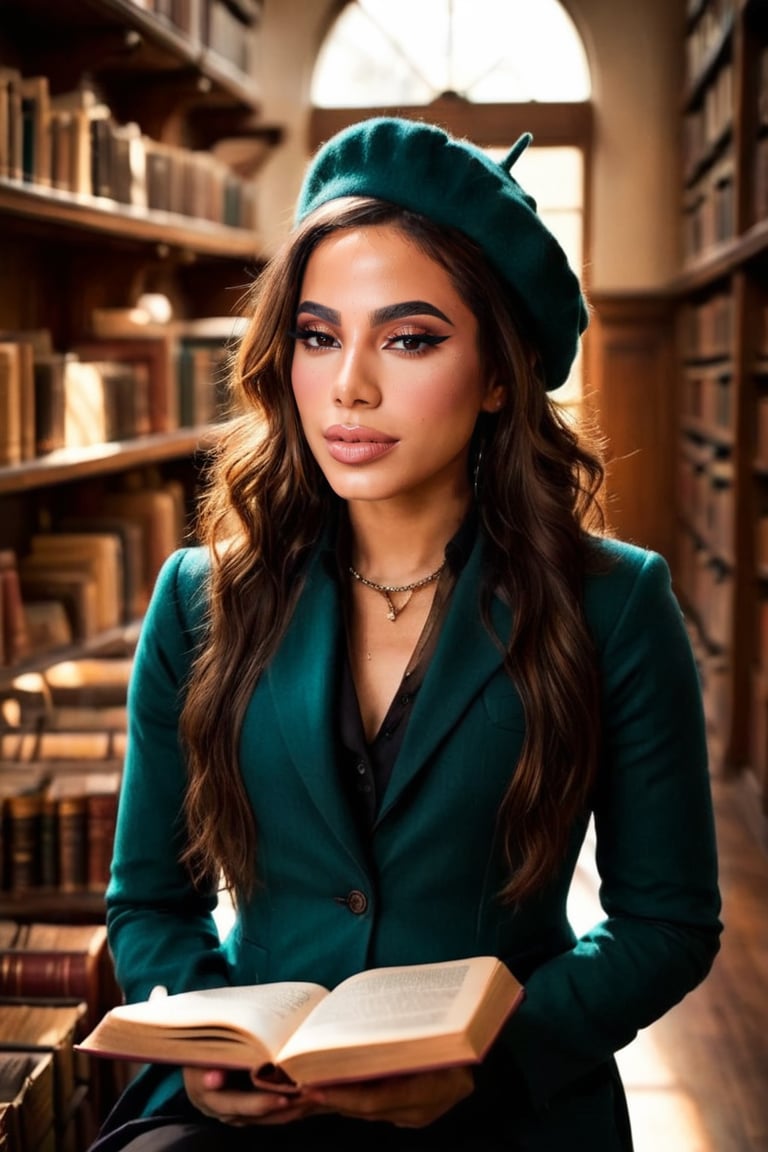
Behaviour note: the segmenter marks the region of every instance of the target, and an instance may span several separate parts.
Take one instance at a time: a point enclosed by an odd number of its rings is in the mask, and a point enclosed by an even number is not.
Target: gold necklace
[[[411,583],[402,585],[392,585],[380,584],[370,580],[362,575],[350,565],[348,569],[351,576],[358,582],[383,596],[388,606],[387,618],[393,623],[408,604],[414,592],[418,589],[432,583],[438,579],[444,570],[446,563],[445,559],[438,568],[429,575]],[[392,593],[409,593],[404,603],[397,608],[391,598]]]

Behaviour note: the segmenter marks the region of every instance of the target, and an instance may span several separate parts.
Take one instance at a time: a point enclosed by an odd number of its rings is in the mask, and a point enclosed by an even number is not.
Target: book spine
[[[53,888],[57,887],[59,878],[58,869],[58,806],[56,801],[48,797],[44,797],[42,801],[39,825],[39,879],[42,887]]]
[[[87,873],[87,816],[85,795],[60,798],[58,804],[58,843],[59,889],[64,892],[78,891],[86,887]]]
[[[90,890],[103,891],[109,881],[117,808],[117,792],[103,795],[96,794],[90,795],[86,798],[87,818],[87,883]]]
[[[0,568],[0,612],[3,618],[3,629],[7,663],[13,664],[24,658],[29,649],[29,637],[21,590],[19,572],[15,562],[5,567]]]
[[[42,797],[38,794],[7,796],[5,804],[8,876],[8,886],[13,892],[20,893],[39,886],[38,857],[39,827]]]
[[[98,1001],[98,967],[96,958],[89,953],[79,952],[42,951],[38,952],[8,950],[0,953],[0,995],[19,998],[46,999],[54,998],[71,999],[92,1004]]]
[[[34,365],[35,420],[35,447],[37,455],[44,455],[64,447],[65,439],[65,416],[64,359],[52,357],[45,361],[37,361]]]

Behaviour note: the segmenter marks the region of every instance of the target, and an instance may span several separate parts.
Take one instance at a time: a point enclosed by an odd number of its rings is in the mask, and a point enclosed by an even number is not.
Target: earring
[[[481,467],[483,456],[483,448],[484,444],[482,440],[478,447],[473,472],[473,489],[475,500],[478,501],[481,485]]]

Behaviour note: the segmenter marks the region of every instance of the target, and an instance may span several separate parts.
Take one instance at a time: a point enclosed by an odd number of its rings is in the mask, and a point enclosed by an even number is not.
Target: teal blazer
[[[178,861],[184,837],[180,818],[186,771],[177,740],[177,719],[192,652],[199,641],[209,562],[203,549],[182,549],[168,559],[159,577],[140,637],[129,696],[130,732],[107,905],[110,944],[126,1000],[143,1000],[158,983],[173,992],[218,984],[307,979],[329,986],[366,967],[432,961],[489,953],[501,957],[527,988],[524,1003],[508,1022],[492,1056],[495,1086],[483,1103],[507,1119],[509,1148],[551,1152],[570,1146],[627,1152],[632,1143],[613,1055],[705,978],[717,951],[721,929],[714,832],[699,679],[666,562],[656,554],[617,541],[594,541],[609,564],[586,581],[586,614],[600,657],[602,762],[593,802],[603,920],[578,939],[568,921],[566,901],[588,819],[573,826],[567,859],[546,891],[513,910],[496,900],[505,876],[495,817],[521,750],[525,724],[520,696],[503,669],[501,651],[479,619],[483,542],[480,536],[460,575],[372,834],[364,841],[340,785],[335,743],[336,691],[343,627],[339,590],[318,547],[285,637],[249,701],[240,744],[241,772],[259,829],[261,881],[222,944],[211,915],[216,895],[195,893]],[[153,1068],[131,1098],[136,1111],[153,1112],[181,1085],[177,1070]],[[497,598],[491,611],[500,637],[509,634],[511,609]]]

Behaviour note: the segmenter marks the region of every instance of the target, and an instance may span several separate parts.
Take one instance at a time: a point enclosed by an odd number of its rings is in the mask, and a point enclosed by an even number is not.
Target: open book
[[[331,992],[316,983],[288,982],[193,991],[112,1008],[77,1048],[97,1055],[133,1060],[249,1070],[253,1084],[285,1091],[303,1084],[315,1085],[381,1077],[482,1060],[504,1022],[521,1001],[524,990],[506,966],[496,958],[482,956],[457,961],[371,969],[346,979]]]

